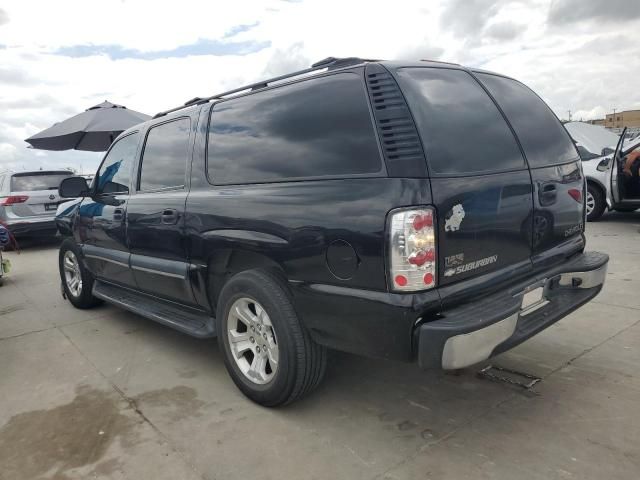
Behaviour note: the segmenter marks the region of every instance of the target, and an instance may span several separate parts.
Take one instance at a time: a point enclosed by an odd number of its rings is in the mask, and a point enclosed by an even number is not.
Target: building
[[[592,120],[588,120],[587,123],[594,125],[599,125],[604,126],[605,124],[605,119],[596,119]]]
[[[606,115],[603,123],[600,123],[607,128],[622,128],[626,127],[631,128],[636,127],[640,127],[640,110],[629,110],[625,111],[621,111]]]

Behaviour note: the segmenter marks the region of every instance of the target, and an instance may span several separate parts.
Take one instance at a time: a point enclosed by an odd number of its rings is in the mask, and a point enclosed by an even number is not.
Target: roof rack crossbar
[[[361,59],[356,57],[341,58],[329,57],[315,63],[310,67],[290,73],[285,74],[230,90],[222,93],[207,97],[196,97],[186,102],[182,105],[168,110],[157,113],[153,118],[158,118],[191,106],[207,103],[213,100],[222,98],[245,91],[255,91],[266,87],[275,82],[291,78],[310,73],[327,68],[341,68],[347,66],[376,60]]]

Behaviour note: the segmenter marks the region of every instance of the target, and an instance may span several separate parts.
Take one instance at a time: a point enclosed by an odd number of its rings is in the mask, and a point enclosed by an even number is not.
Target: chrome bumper
[[[593,265],[593,254],[584,263],[588,270],[552,272],[550,276],[530,280],[530,284],[544,286],[544,302],[536,309],[523,309],[523,295],[527,285],[519,285],[510,290],[509,294],[503,293],[443,313],[443,319],[423,324],[418,327],[418,361],[422,367],[438,367],[448,370],[464,368],[486,360],[519,344],[562,318],[597,295],[603,286],[606,277],[608,256],[601,254],[599,265]],[[580,266],[580,262],[574,262],[576,266]]]

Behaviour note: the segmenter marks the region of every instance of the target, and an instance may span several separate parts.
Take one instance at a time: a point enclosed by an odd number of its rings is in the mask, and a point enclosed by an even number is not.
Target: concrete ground
[[[325,382],[311,397],[286,408],[271,410],[256,406],[242,396],[226,374],[216,342],[196,340],[109,305],[86,311],[76,310],[60,296],[56,244],[26,246],[21,254],[7,253],[15,268],[0,289],[0,479],[242,479],[519,479],[639,479],[640,470],[640,213],[607,215],[601,222],[588,225],[589,248],[609,252],[611,259],[606,287],[596,300],[510,352],[495,359],[494,364],[541,376],[543,380],[530,391],[476,377],[481,365],[456,375],[420,370],[414,365],[361,358],[339,353],[333,353]]]

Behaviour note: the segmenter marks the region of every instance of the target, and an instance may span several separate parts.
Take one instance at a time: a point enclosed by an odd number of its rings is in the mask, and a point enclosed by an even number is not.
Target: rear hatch
[[[432,196],[438,217],[438,279],[441,286],[503,269],[512,274],[531,270],[531,227],[533,223],[533,199],[531,177],[517,141],[496,105],[474,77],[462,69],[428,67],[398,68],[395,73],[412,112],[425,149],[431,182]]]
[[[584,248],[585,182],[578,152],[566,130],[550,109],[536,94],[523,84],[512,79],[485,73],[477,73],[478,77],[505,113],[519,140],[530,168],[533,187],[534,210],[532,230],[532,260],[535,268],[546,268],[562,261]]]
[[[61,200],[58,194],[58,188],[61,181],[65,178],[73,174],[67,171],[39,171],[35,172],[16,173],[12,175],[10,186],[10,204],[5,207],[16,217],[54,216],[56,212],[57,207]]]
[[[496,280],[512,279],[535,268],[547,268],[584,248],[584,180],[577,151],[565,129],[548,107],[536,94],[519,82],[505,77],[453,68],[429,66],[398,68],[395,73],[412,112],[425,148],[433,199],[439,218],[438,254],[439,286],[501,270]]]

